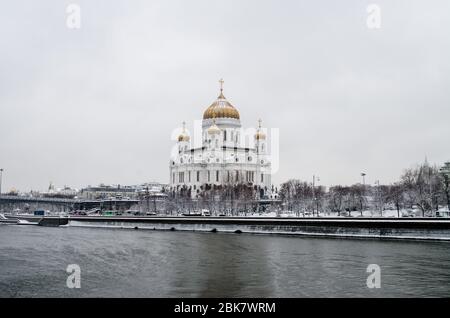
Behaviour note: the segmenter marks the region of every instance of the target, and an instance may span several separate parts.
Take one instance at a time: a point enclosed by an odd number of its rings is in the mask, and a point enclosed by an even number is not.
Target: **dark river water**
[[[0,225],[0,297],[316,297],[394,297],[429,296],[450,297],[450,243],[308,238],[259,235],[177,232],[76,228],[49,228],[34,226],[18,226]],[[65,271],[69,264],[79,264],[81,271],[81,289],[69,289],[65,283],[69,274]],[[381,289],[368,289],[366,282],[368,275],[366,269],[369,264],[378,264],[381,269]]]

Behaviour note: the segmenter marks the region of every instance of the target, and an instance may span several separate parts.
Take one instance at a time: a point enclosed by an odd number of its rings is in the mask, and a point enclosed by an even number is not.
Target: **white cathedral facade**
[[[202,144],[198,147],[194,147],[183,123],[183,131],[177,138],[177,150],[170,160],[170,185],[172,189],[189,188],[192,198],[197,198],[203,189],[209,186],[237,185],[241,184],[254,187],[256,198],[270,198],[271,190],[271,168],[270,157],[268,152],[266,135],[261,127],[261,119],[258,128],[254,132],[252,145],[244,145],[245,131],[242,127],[238,110],[223,96],[223,81],[221,80],[220,96],[204,111],[202,123]]]

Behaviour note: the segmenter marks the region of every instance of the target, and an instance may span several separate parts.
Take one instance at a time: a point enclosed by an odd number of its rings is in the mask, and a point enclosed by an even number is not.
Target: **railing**
[[[78,201],[75,199],[52,198],[40,197],[28,197],[9,195],[1,195],[0,197],[0,201],[5,201],[26,202],[38,202],[59,203],[74,203]]]

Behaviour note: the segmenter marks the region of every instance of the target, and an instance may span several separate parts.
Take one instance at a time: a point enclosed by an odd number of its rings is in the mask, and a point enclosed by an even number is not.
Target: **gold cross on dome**
[[[222,93],[223,92],[223,88],[224,80],[222,79],[219,80],[220,85],[220,89]]]
[[[185,132],[185,130],[186,122],[184,121],[182,122],[183,128],[183,132]]]
[[[262,120],[260,119],[258,120],[259,126],[260,129],[262,125]]]

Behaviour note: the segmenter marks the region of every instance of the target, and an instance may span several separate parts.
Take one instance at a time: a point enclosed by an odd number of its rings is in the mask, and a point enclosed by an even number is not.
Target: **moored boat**
[[[4,216],[3,214],[0,214],[0,224],[17,224],[18,222],[18,220],[9,219]]]
[[[24,225],[35,225],[53,227],[57,227],[63,225],[68,225],[68,216],[44,216],[29,214],[17,214],[15,215],[8,215],[4,217],[8,220],[13,224]]]

